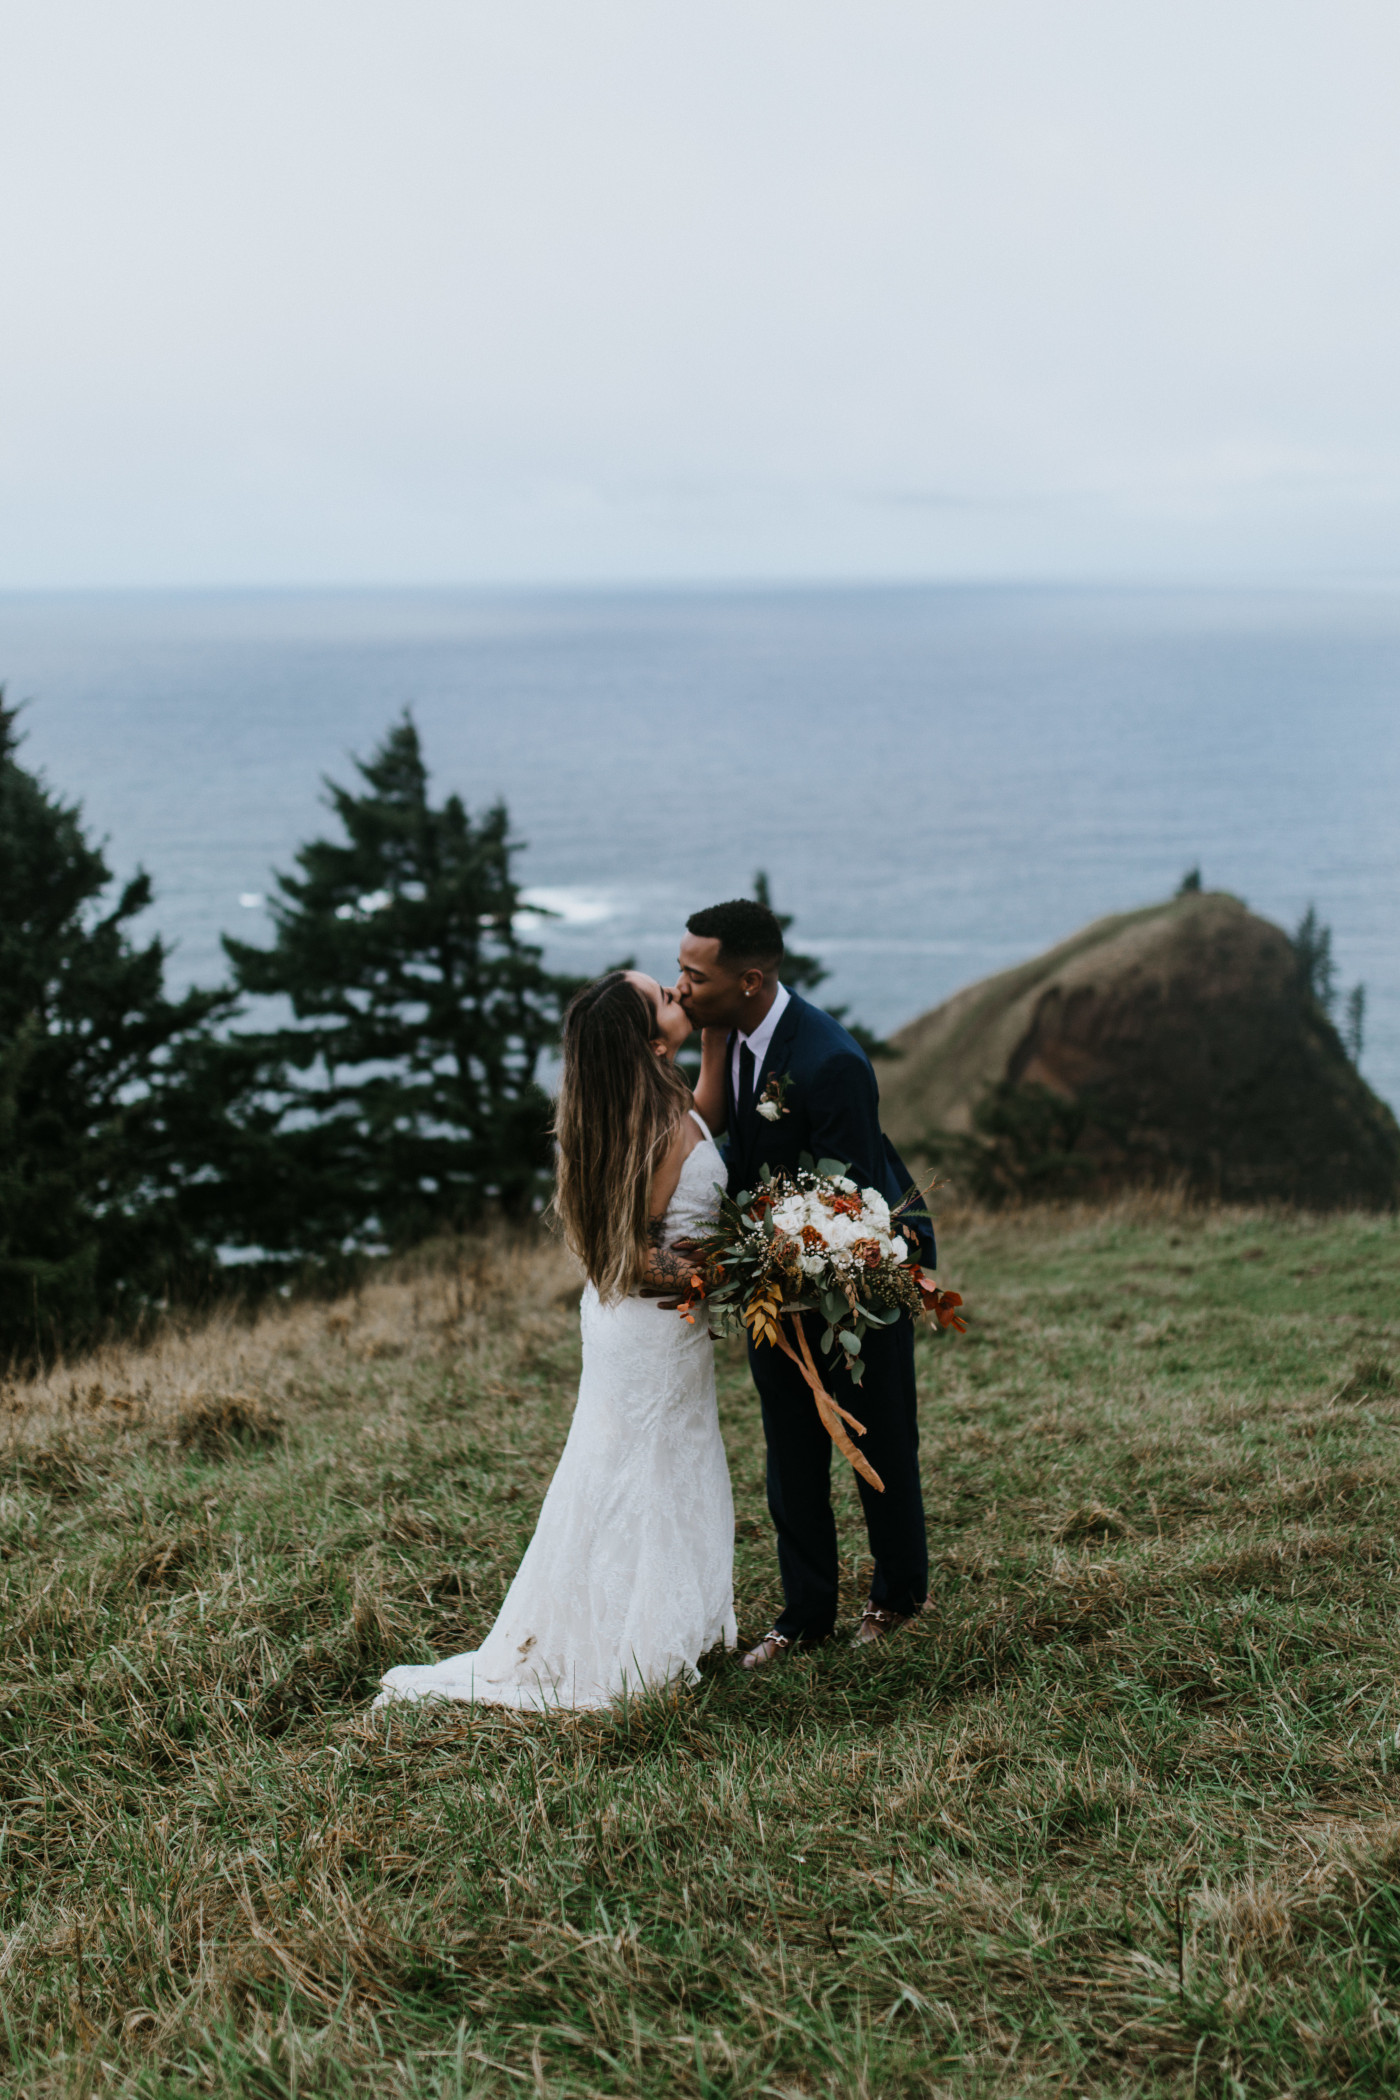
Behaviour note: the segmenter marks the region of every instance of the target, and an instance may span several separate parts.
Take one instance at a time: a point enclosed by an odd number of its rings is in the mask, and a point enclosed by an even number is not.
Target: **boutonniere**
[[[791,1073],[770,1077],[756,1106],[758,1115],[771,1123],[790,1112],[786,1105],[786,1096],[791,1084]]]

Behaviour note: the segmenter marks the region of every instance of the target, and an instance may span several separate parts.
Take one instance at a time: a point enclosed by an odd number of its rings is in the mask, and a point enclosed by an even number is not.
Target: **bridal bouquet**
[[[715,1324],[746,1329],[755,1340],[780,1348],[796,1364],[811,1389],[824,1426],[857,1472],[881,1492],[884,1484],[847,1435],[847,1427],[864,1436],[864,1426],[836,1402],[823,1385],[800,1313],[817,1310],[826,1322],[818,1347],[826,1355],[839,1351],[856,1386],[865,1374],[861,1346],[865,1333],[927,1311],[942,1329],[965,1331],[959,1294],[941,1291],[921,1270],[912,1237],[900,1230],[901,1221],[922,1210],[922,1197],[914,1190],[893,1209],[875,1188],[860,1189],[839,1161],[825,1160],[792,1173],[763,1170],[759,1190],[724,1199],[714,1232],[694,1244],[695,1272],[680,1311],[690,1320],[702,1297]]]

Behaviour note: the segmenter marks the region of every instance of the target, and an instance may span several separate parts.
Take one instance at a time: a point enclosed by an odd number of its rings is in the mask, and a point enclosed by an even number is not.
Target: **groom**
[[[801,1155],[843,1161],[860,1186],[875,1186],[893,1206],[908,1192],[912,1179],[878,1126],[878,1089],[869,1058],[840,1023],[781,984],[782,930],[773,912],[755,901],[736,899],[693,914],[680,946],[678,993],[696,1027],[728,1031],[723,1077],[729,1194],[758,1187],[761,1166],[796,1171]],[[869,1330],[863,1340],[864,1380],[856,1388],[842,1362],[817,1356],[832,1397],[867,1426],[858,1445],[884,1483],[883,1494],[857,1476],[875,1571],[857,1642],[887,1639],[921,1609],[927,1593],[927,1549],[919,1471],[913,1323],[907,1316],[888,1328]],[[749,1362],[761,1400],[767,1452],[767,1499],[777,1538],[785,1606],[770,1632],[742,1659],[747,1669],[767,1666],[793,1646],[822,1643],[833,1635],[838,1603],[838,1548],[830,1495],[831,1441],[798,1368],[782,1351],[749,1341]],[[918,1228],[921,1260],[931,1271],[935,1258],[931,1225]],[[820,1314],[801,1315],[815,1357],[824,1323]]]

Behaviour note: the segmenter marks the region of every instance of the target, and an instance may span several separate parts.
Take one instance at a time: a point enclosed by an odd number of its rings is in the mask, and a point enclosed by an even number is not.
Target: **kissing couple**
[[[692,1277],[686,1245],[714,1225],[721,1195],[756,1187],[762,1166],[795,1172],[802,1155],[843,1161],[856,1181],[898,1204],[911,1179],[879,1127],[877,1082],[866,1053],[833,1018],[781,984],[782,929],[762,903],[735,899],[689,918],[673,989],[637,971],[612,971],[576,994],[564,1019],[554,1208],[587,1276],[581,1307],[582,1373],[572,1425],[530,1543],[493,1626],[478,1650],[387,1672],[377,1704],[438,1698],[516,1708],[600,1709],[650,1689],[697,1681],[697,1660],[717,1644],[738,1645],[733,1599],[734,1509],[716,1405],[714,1347],[704,1316],[688,1325],[673,1308]],[[769,1631],[742,1657],[746,1669],[770,1668],[792,1648],[817,1646],[834,1636],[838,1604],[838,1544],[830,1496],[831,1441],[798,1365],[776,1347],[749,1339],[749,1363],[761,1405],[784,1606]],[[907,1315],[866,1335],[858,1402],[844,1360],[825,1374],[833,1398],[867,1425],[861,1449],[884,1484],[882,1492],[857,1477],[875,1571],[857,1642],[887,1641],[925,1603],[928,1555],[919,1475],[913,1320]],[[702,1064],[693,1093],[675,1059],[695,1027],[702,1029]],[[922,1266],[934,1269],[932,1229],[917,1225]],[[814,1352],[825,1321],[801,1313]]]

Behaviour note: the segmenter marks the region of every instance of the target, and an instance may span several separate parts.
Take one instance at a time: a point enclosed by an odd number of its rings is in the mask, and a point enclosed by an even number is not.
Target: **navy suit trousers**
[[[883,1494],[856,1476],[875,1566],[870,1601],[898,1613],[912,1612],[926,1600],[928,1571],[926,1533],[919,1470],[913,1323],[908,1319],[863,1337],[864,1379],[859,1388],[818,1344],[826,1322],[815,1313],[802,1316],[813,1356],[826,1388],[841,1406],[866,1425],[866,1436],[852,1438],[886,1486]],[[834,1631],[838,1602],[838,1547],[830,1494],[830,1470],[835,1447],[819,1417],[810,1388],[794,1363],[775,1346],[750,1343],[748,1360],[761,1400],[767,1451],[767,1500],[776,1533],[785,1605],[775,1629],[791,1639],[820,1640]]]

